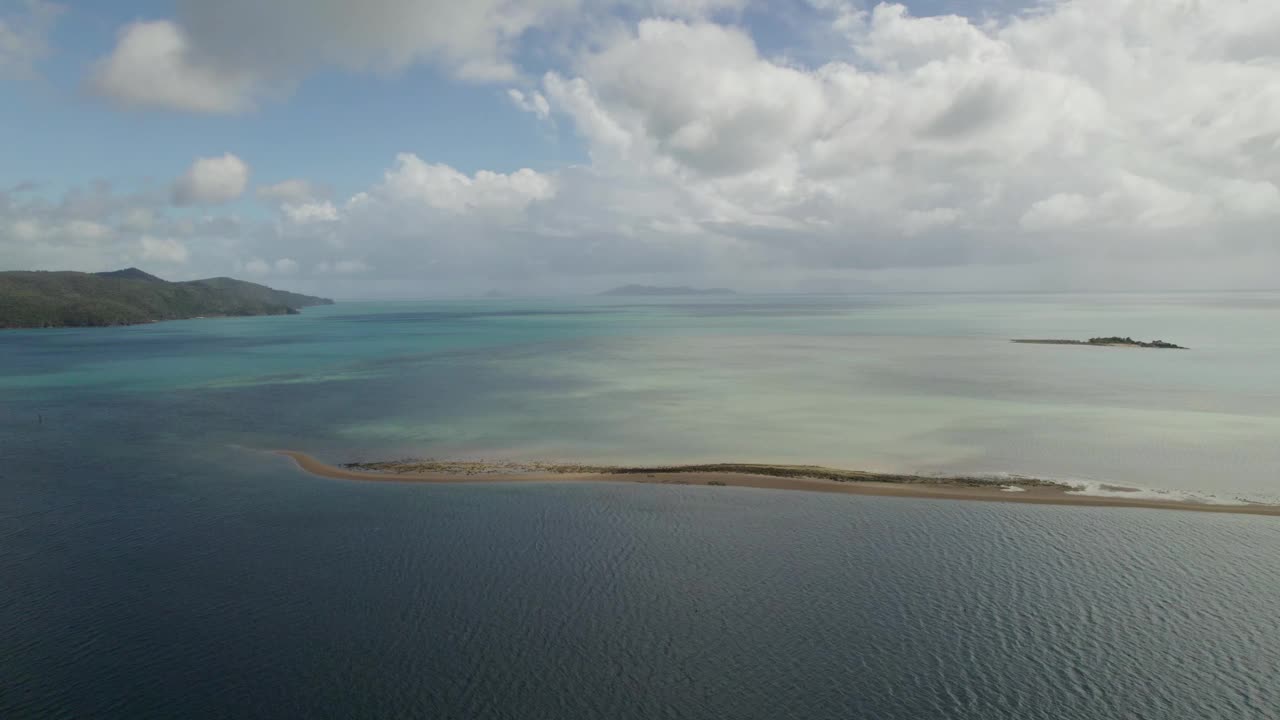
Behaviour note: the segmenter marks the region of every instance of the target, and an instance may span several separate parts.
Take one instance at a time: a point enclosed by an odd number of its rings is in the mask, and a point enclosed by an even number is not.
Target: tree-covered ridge
[[[275,290],[265,286],[224,277],[184,282],[168,282],[132,267],[107,273],[0,271],[0,328],[33,328],[124,325],[196,317],[295,314],[300,308],[333,303],[328,299]]]

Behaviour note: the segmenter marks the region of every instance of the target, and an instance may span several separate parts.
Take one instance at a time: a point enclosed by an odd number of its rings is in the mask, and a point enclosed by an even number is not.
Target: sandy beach
[[[1026,478],[979,484],[970,478],[899,476],[813,468],[812,472],[854,478],[862,476],[879,478],[874,480],[832,479],[789,475],[800,470],[786,466],[726,466],[751,470],[709,471],[686,469],[695,466],[654,468],[615,468],[575,471],[572,466],[508,466],[479,463],[378,463],[375,470],[359,466],[334,466],[298,451],[278,450],[274,453],[291,458],[302,470],[320,477],[355,481],[418,483],[606,482],[718,486],[834,493],[871,496],[941,499],[1050,505],[1152,509],[1274,516],[1280,516],[1280,505],[1252,504],[1214,504],[1174,500],[1094,496],[1072,493],[1069,486]],[[765,474],[778,471],[787,475]]]

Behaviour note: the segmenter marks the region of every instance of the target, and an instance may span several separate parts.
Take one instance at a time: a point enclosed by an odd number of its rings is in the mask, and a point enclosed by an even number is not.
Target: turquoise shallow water
[[[1279,295],[746,297],[688,301],[569,300],[346,304],[289,317],[194,321],[126,328],[0,334],[0,718],[92,717],[1247,718],[1277,717],[1280,657],[1280,525],[1270,518],[809,495],[740,489],[634,486],[391,486],[316,480],[259,449],[290,446],[336,461],[408,455],[599,459],[619,462],[712,459],[795,461],[925,471],[1022,472],[1232,497],[1280,495],[1280,338],[1272,330],[1280,305]],[[1010,345],[1008,337],[1114,334],[1160,337],[1194,347],[1181,353]]]
[[[1280,293],[1163,295],[951,295],[750,297],[632,301],[618,299],[352,304],[312,309],[300,317],[191,321],[122,329],[9,333],[0,340],[0,390],[10,398],[9,412],[43,412],[63,428],[75,419],[56,415],[67,396],[115,396],[143,402],[170,397],[185,407],[224,408],[217,426],[198,428],[211,442],[298,447],[333,460],[410,455],[653,462],[720,460],[811,463],[914,472],[1016,473],[1270,500],[1280,494]],[[1010,337],[1088,337],[1102,333],[1169,339],[1194,348],[1185,352],[1013,345]]]

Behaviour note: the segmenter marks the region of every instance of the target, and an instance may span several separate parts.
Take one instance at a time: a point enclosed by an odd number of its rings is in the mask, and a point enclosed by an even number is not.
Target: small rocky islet
[[[1013,339],[1012,343],[1028,344],[1068,345],[1102,347],[1126,347],[1185,350],[1189,348],[1161,340],[1155,340],[1147,342],[1136,340],[1130,337],[1110,336],[1108,337],[1096,337],[1085,340],[1055,339]]]

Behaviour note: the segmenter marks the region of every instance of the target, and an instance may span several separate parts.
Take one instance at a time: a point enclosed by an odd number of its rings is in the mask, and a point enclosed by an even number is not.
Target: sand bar
[[[1260,504],[1213,504],[1187,501],[1081,495],[1069,492],[1074,488],[1054,482],[1025,478],[1002,481],[979,480],[974,478],[897,475],[779,465],[680,466],[645,468],[470,463],[433,463],[403,462],[335,467],[302,452],[278,450],[274,453],[291,458],[302,470],[321,477],[358,481],[415,483],[612,482],[720,486],[835,493],[872,496],[945,499],[1030,504],[1155,509],[1255,515],[1280,516],[1280,505]],[[841,480],[815,476],[826,473]],[[1007,492],[1008,487],[1018,487],[1021,492]],[[708,470],[700,468],[734,468]]]

